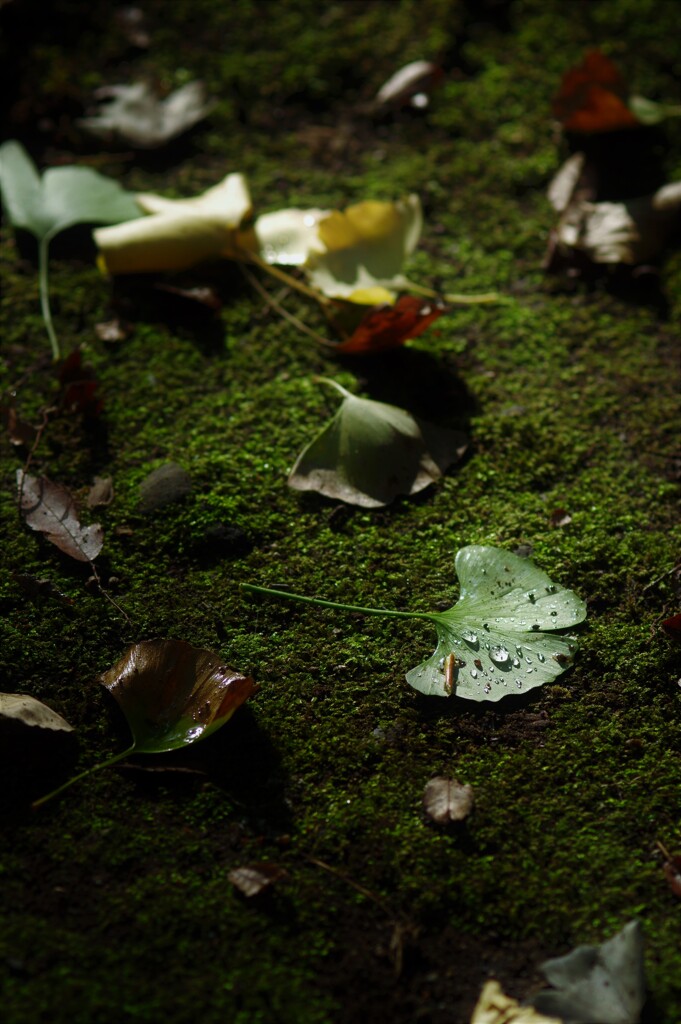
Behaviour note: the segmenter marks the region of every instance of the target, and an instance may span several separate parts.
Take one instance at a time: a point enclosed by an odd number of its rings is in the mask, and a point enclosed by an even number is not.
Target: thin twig
[[[335,348],[335,344],[317,333],[302,321],[284,308],[275,297],[268,292],[246,266],[240,263],[239,266],[241,271],[249,283],[268,304],[280,315],[299,330],[311,337],[319,343],[327,347]]]
[[[89,563],[91,571],[99,591],[106,600],[122,614],[128,625],[132,625],[132,621],[124,609],[111,595],[104,586],[98,573],[93,561],[91,559]]]

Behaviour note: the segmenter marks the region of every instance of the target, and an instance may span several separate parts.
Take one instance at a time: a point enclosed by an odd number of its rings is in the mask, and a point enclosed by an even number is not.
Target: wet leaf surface
[[[468,699],[496,701],[512,693],[522,693],[556,678],[569,666],[578,648],[576,641],[541,631],[571,628],[586,618],[586,605],[576,594],[553,583],[549,577],[529,560],[494,547],[470,546],[457,551],[455,563],[461,589],[460,600],[446,612],[428,614],[438,630],[438,646],[431,657],[407,673],[407,682],[423,693],[442,696],[454,695]]]
[[[101,684],[107,688],[122,709],[132,733],[135,753],[159,753],[180,748],[206,737],[222,726],[249,697],[256,693],[258,688],[251,678],[225,665],[216,653],[179,640],[157,639],[134,644],[119,661],[100,677]]]
[[[30,528],[45,535],[47,539],[64,553],[78,561],[87,562],[94,560],[102,549],[104,538],[103,528],[98,524],[84,526],[80,524],[74,499],[66,488],[43,477],[34,477],[17,470],[17,486],[20,497],[20,508],[23,519]]]

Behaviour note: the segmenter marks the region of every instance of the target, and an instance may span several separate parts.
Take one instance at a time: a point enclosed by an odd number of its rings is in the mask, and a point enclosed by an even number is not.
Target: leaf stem
[[[448,293],[442,294],[428,287],[420,285],[407,279],[405,283],[408,290],[424,296],[428,298],[439,299],[444,299],[445,302],[453,304],[477,304],[500,303],[512,303],[513,299],[502,295],[496,292],[481,293],[477,295],[469,295],[457,293]]]
[[[329,299],[322,294],[286,272],[262,259],[258,254],[250,250],[242,249],[240,254],[243,261],[252,263],[268,274],[283,282],[289,287],[313,299],[323,306],[329,306]]]
[[[48,251],[50,239],[49,234],[42,237],[39,242],[39,285],[41,310],[52,351],[53,361],[58,361],[61,357],[60,347],[53,324],[50,306],[48,280],[48,266],[49,258]]]
[[[76,782],[98,770],[112,765],[133,753],[135,749],[135,743],[131,747],[116,755],[85,770],[67,781],[60,786],[33,802],[31,806],[34,811],[47,802],[60,794]]]
[[[434,617],[432,613],[418,612],[407,612],[353,605],[316,598],[242,582],[241,587],[248,591],[266,594],[286,599],[314,605],[324,607],[365,614],[386,617],[414,619],[424,619],[432,621]]]

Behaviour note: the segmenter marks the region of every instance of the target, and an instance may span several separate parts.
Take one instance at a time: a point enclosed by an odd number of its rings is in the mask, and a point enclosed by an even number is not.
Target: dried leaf
[[[531,1006],[522,1006],[515,1000],[504,994],[498,982],[494,980],[490,980],[485,983],[473,1013],[470,1024],[564,1024],[559,1018],[545,1016],[539,1013]]]
[[[460,784],[456,779],[438,776],[431,779],[426,785],[423,798],[424,809],[427,815],[438,824],[444,824],[463,821],[467,818],[473,808],[474,798],[473,788],[469,785]]]
[[[643,958],[643,934],[639,921],[631,921],[612,938],[599,946],[581,945],[565,956],[545,961],[540,969],[554,989],[544,989],[531,1001],[540,1012],[556,1014],[567,1024],[638,1024],[645,999],[645,980]]]
[[[363,507],[374,508],[387,505],[400,494],[416,494],[441,476],[447,467],[463,455],[468,442],[461,433],[427,424],[398,407],[354,396],[332,381],[328,381],[345,397],[341,407],[319,435],[300,454],[289,476],[289,487],[303,491],[312,490],[332,498]]]
[[[130,335],[133,328],[127,323],[117,318],[107,321],[105,321],[95,324],[95,331],[99,339],[107,343],[119,343],[126,340]]]
[[[87,497],[87,504],[90,509],[100,506],[107,506],[112,503],[114,496],[113,480],[111,476],[107,476],[103,477],[95,476]]]
[[[83,527],[78,520],[75,502],[69,491],[61,485],[52,482],[45,477],[33,477],[17,469],[17,485],[21,500],[20,509],[26,524],[32,529],[41,533],[64,553],[79,561],[88,562],[94,560],[102,549],[104,536],[102,527],[98,524]]]
[[[431,62],[423,60],[418,60],[405,65],[392,75],[380,88],[375,98],[374,103],[376,107],[400,107],[409,104],[421,109],[428,104],[428,94],[442,77],[442,71],[439,66]]]
[[[93,232],[100,251],[100,261],[109,274],[123,274],[183,270],[203,261],[221,258],[238,259],[241,251],[236,242],[236,230],[251,211],[251,201],[246,180],[242,174],[233,173],[198,197],[184,200],[167,199],[154,194],[139,194],[136,198],[138,206],[150,216]]]
[[[551,514],[549,520],[551,528],[561,528],[569,525],[572,521],[572,516],[563,508],[556,508]]]
[[[553,113],[561,122],[566,131],[585,133],[604,132],[636,125],[638,121],[629,108],[627,101],[628,91],[625,81],[613,63],[599,49],[587,52],[582,62],[565,73],[558,92],[553,100]]]
[[[609,265],[620,264],[633,265],[646,263],[655,259],[678,226],[681,207],[681,182],[674,182],[665,186],[652,195],[630,200],[624,203],[604,202],[571,202],[557,225],[555,244],[560,255],[565,259],[575,255],[584,257],[592,263]]]
[[[37,434],[37,429],[20,418],[13,403],[0,404],[0,416],[2,423],[8,434],[10,443],[16,446],[23,446],[27,448],[31,447],[35,441]]]
[[[158,753],[183,747],[209,735],[225,723],[233,714],[258,688],[251,678],[223,664],[219,656],[211,651],[194,647],[184,641],[169,639],[157,639],[134,644],[116,664],[100,677],[100,683],[109,690],[123,711],[133,736],[135,753]]]
[[[82,119],[77,123],[90,133],[106,140],[120,138],[127,144],[138,149],[157,149],[187,131],[207,116],[214,104],[206,102],[204,86],[201,82],[195,81],[186,84],[161,100],[147,83],[141,82],[130,85],[115,85],[99,89],[95,95],[96,100],[105,101],[95,116]]]
[[[232,869],[228,874],[228,879],[247,899],[257,896],[267,890],[275,883],[287,875],[286,871],[273,862],[265,862]]]
[[[31,696],[23,694],[0,693],[0,734],[4,734],[8,723],[19,723],[26,728],[56,732],[73,733],[73,727],[59,714],[41,702]]]
[[[103,400],[99,394],[99,383],[90,367],[83,366],[81,349],[74,349],[59,367],[58,375],[61,388],[61,403],[64,408],[72,412],[79,412],[88,420],[96,420],[100,415],[103,408]]]
[[[448,310],[445,304],[406,295],[398,298],[394,305],[382,304],[369,311],[349,338],[337,345],[335,351],[344,355],[375,354],[402,346],[408,339],[417,337],[425,331],[427,327]]]

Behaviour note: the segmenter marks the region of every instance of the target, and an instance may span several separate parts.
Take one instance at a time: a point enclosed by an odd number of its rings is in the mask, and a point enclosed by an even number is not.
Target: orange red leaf
[[[394,305],[384,304],[372,308],[362,320],[351,336],[337,346],[336,351],[343,354],[362,355],[383,352],[403,345],[408,339],[417,337],[426,330],[429,325],[446,311],[447,307],[439,301],[422,299],[417,297],[405,295],[398,298]]]
[[[628,106],[628,90],[624,79],[612,61],[597,49],[587,52],[582,62],[568,70],[563,77],[559,90],[552,102],[553,113],[561,122],[566,131],[584,133],[605,132],[634,126],[640,123]]]

